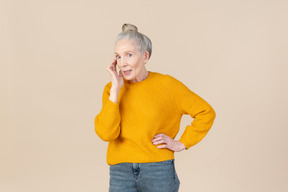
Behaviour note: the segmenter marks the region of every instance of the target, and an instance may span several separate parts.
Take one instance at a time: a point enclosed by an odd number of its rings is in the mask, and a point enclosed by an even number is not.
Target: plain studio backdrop
[[[170,75],[178,79],[213,106],[217,115],[213,126],[207,136],[199,143],[188,150],[175,154],[175,164],[181,183],[180,192],[284,192],[288,191],[288,128],[287,124],[288,94],[288,0],[232,0],[142,1],[133,0],[113,1],[79,0],[1,0],[0,7],[0,81],[1,92],[0,97],[0,192],[17,192],[21,191],[38,192],[62,191],[77,192],[82,191],[89,192],[108,191],[109,177],[109,168],[106,162],[107,143],[101,140],[94,131],[94,118],[100,112],[102,105],[102,94],[105,84],[110,81],[110,76],[105,67],[114,60],[114,41],[124,22],[135,24],[139,30],[151,38],[153,45],[152,59],[145,65],[148,70]],[[179,139],[183,130],[193,120],[189,115],[184,115],[181,122],[181,130],[175,139]]]

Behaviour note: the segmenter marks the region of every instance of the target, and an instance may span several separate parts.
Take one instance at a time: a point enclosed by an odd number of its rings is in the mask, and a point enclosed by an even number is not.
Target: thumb
[[[123,77],[122,71],[120,69],[119,73],[119,77]]]

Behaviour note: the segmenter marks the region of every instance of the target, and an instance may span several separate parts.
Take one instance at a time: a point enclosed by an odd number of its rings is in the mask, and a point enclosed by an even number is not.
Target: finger
[[[111,63],[112,64],[117,63],[117,59],[115,57]]]
[[[112,71],[112,64],[109,64],[107,67],[108,72],[109,71]]]
[[[162,135],[158,135],[153,138],[156,139],[163,139],[167,140],[171,138],[170,137],[164,134],[160,134]]]
[[[119,73],[119,77],[123,77],[122,71],[120,69]]]
[[[112,67],[113,66],[108,66],[107,68],[108,72],[112,73],[116,73],[115,72]]]
[[[167,148],[167,145],[165,143],[164,145],[160,145],[156,147],[159,148],[161,149],[162,148]]]
[[[159,141],[154,141],[153,143],[154,145],[163,144],[163,143],[167,144],[168,143],[164,140],[157,140]]]
[[[114,62],[110,64],[114,67],[115,67],[116,70],[117,63],[116,59],[115,61],[112,61]]]
[[[163,139],[163,137],[157,137],[153,139],[152,142],[154,142],[155,140],[155,142]]]
[[[154,138],[164,136],[166,135],[162,133],[158,133],[160,134],[156,134],[154,137]]]
[[[105,69],[109,72],[112,72],[112,69],[111,71],[110,66],[109,66]]]
[[[114,61],[110,63],[108,67],[112,69],[113,70],[117,69],[116,68],[117,60],[115,59]]]

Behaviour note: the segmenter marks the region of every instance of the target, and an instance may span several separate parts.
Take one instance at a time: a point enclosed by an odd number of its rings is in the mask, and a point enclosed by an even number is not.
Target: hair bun
[[[129,30],[133,31],[137,31],[138,33],[138,28],[134,25],[128,23],[124,23],[126,24],[123,24],[122,29],[123,33],[125,31],[129,31]]]

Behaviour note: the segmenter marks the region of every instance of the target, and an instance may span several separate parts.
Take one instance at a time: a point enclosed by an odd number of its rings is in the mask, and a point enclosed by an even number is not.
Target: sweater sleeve
[[[215,118],[216,114],[213,108],[203,99],[191,90],[181,82],[175,78],[171,76],[173,81],[170,85],[173,85],[173,95],[178,109],[181,114],[189,114],[193,119],[190,125],[187,125],[179,141],[181,141],[185,145],[186,149],[188,149],[202,140],[211,128]]]
[[[94,121],[95,125],[95,131],[98,136],[104,141],[108,141],[116,139],[119,135],[120,131],[120,126],[121,118],[119,108],[119,103],[115,103],[109,99],[110,93],[111,82],[109,82],[105,87],[103,92],[102,101],[102,108],[99,114],[95,117]]]

